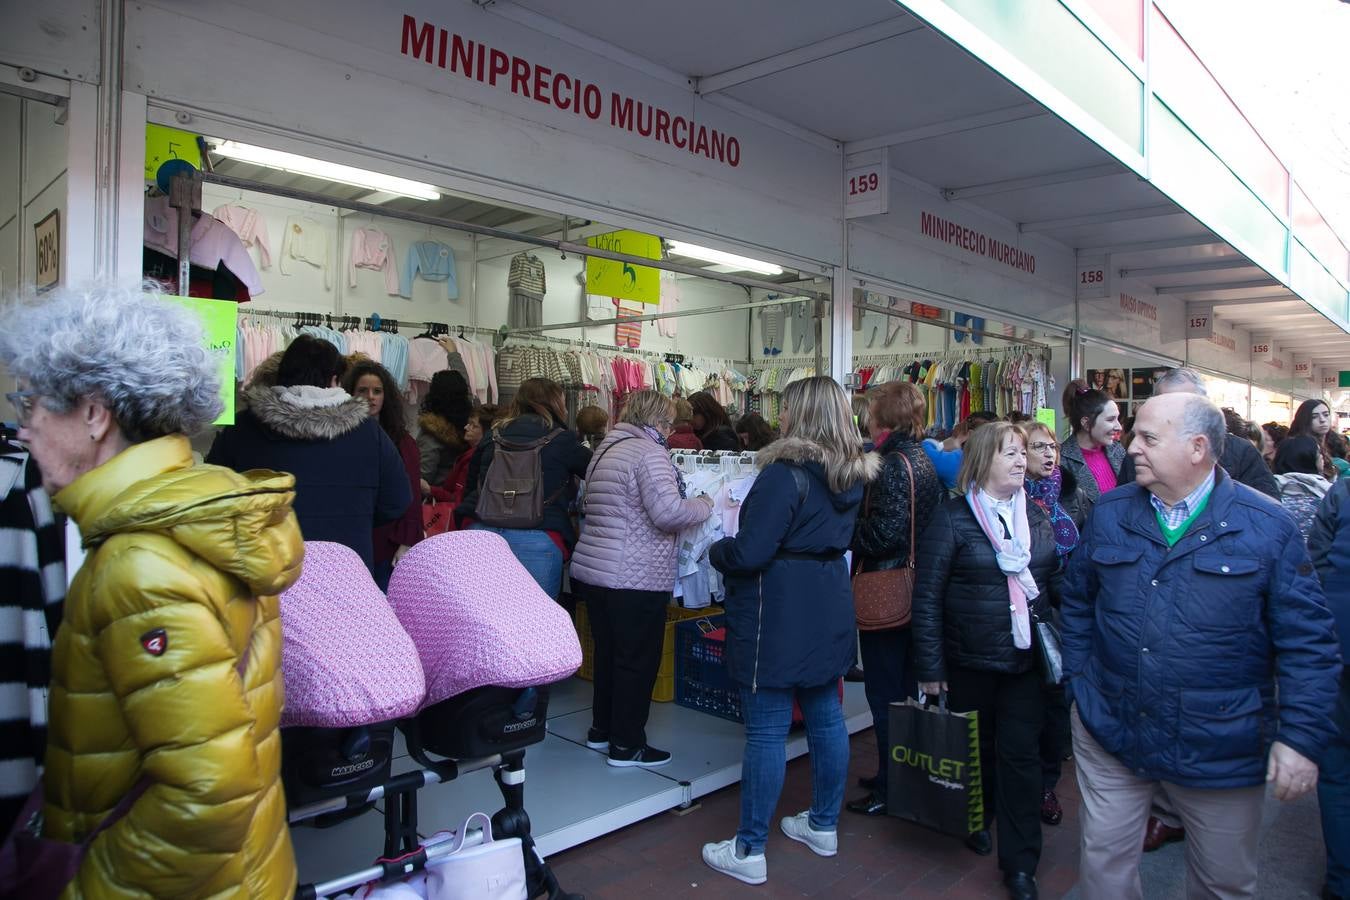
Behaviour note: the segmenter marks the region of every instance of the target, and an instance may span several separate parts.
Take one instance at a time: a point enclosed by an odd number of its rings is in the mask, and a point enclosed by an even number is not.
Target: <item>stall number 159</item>
[[[856,196],[879,190],[879,175],[874,172],[850,177],[849,182],[849,190],[850,196]]]

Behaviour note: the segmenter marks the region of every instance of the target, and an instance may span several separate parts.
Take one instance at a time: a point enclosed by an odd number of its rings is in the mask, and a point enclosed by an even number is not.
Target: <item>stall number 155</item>
[[[850,177],[849,182],[849,190],[850,196],[856,196],[879,190],[879,175],[874,172]]]

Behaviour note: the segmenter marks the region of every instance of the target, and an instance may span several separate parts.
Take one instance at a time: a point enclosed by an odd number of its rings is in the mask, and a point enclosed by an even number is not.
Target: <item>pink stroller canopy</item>
[[[346,727],[378,723],[409,716],[419,708],[425,695],[425,681],[415,647],[358,555],[348,547],[331,542],[306,542],[301,578],[281,596],[285,698],[281,726]]]
[[[389,602],[417,648],[427,680],[427,706],[482,686],[521,687],[549,684],[573,674],[581,664],[581,652],[575,629],[566,612],[547,595],[515,558],[506,542],[498,535],[484,531],[462,531],[431,537],[412,547],[395,569],[389,587]]]

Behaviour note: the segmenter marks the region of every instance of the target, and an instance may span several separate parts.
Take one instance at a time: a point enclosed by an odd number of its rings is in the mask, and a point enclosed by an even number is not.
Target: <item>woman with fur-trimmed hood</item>
[[[855,661],[855,620],[849,572],[843,556],[851,544],[865,486],[880,471],[880,458],[864,451],[847,396],[832,379],[817,376],[792,383],[784,391],[780,421],[784,436],[757,454],[761,470],[741,509],[739,534],[713,544],[709,560],[725,577],[727,669],[740,690],[745,730],[740,828],[733,839],[703,846],[703,861],[718,871],[754,885],[767,879],[764,848],[784,777],[784,744],[791,722],[794,696],[801,707],[808,734],[814,791],[811,809],[780,821],[782,832],[825,856],[837,850],[836,828],[846,782],[849,748],[837,684]]]
[[[450,472],[461,455],[470,449],[464,435],[465,427],[474,410],[468,383],[462,374],[452,369],[435,373],[421,407],[418,423],[417,445],[421,456],[421,477],[424,482],[423,493],[428,494],[431,487],[443,487]]]
[[[243,472],[255,469],[269,469],[291,473],[296,480],[294,509],[305,541],[330,541],[348,546],[360,555],[368,568],[373,568],[373,527],[401,518],[413,499],[400,452],[372,416],[365,400],[353,397],[337,385],[343,369],[343,359],[331,343],[304,334],[291,343],[279,362],[274,386],[256,378],[246,394],[248,408],[237,414],[236,424],[220,432],[205,461]]]

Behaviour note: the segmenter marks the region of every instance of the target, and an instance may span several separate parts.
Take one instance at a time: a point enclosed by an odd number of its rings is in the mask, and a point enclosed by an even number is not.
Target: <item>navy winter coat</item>
[[[761,470],[741,509],[739,535],[716,542],[710,550],[710,563],[725,575],[728,670],[737,683],[746,688],[820,687],[843,677],[855,659],[856,645],[851,585],[843,555],[850,545],[865,483],[875,477],[880,464],[874,453],[855,459],[845,480],[853,485],[839,494],[830,489],[818,446],[797,438],[783,438],[758,453]],[[801,499],[792,467],[799,467],[806,475],[806,496]]]
[[[1331,715],[1336,703],[1341,667],[1332,618],[1295,523],[1281,507],[1255,490],[1235,482],[1220,469],[1206,507],[1175,546],[1168,548],[1146,490],[1135,484],[1123,486],[1099,499],[1071,561],[1062,604],[1064,666],[1069,690],[1084,724],[1101,746],[1140,776],[1199,788],[1232,788],[1263,783],[1269,744],[1277,739],[1316,763],[1334,732]]]
[[[1334,616],[1340,643],[1342,660],[1350,659],[1350,480],[1340,478],[1323,499],[1307,539],[1308,550],[1321,582],[1327,603]]]
[[[340,388],[275,388],[258,385],[247,392],[249,407],[237,415],[236,424],[220,432],[206,457],[206,462],[240,471],[267,469],[293,474],[296,480],[294,508],[305,541],[337,542],[355,550],[369,568],[373,566],[373,527],[402,518],[414,498],[400,451],[369,413],[366,401],[349,396]]]

